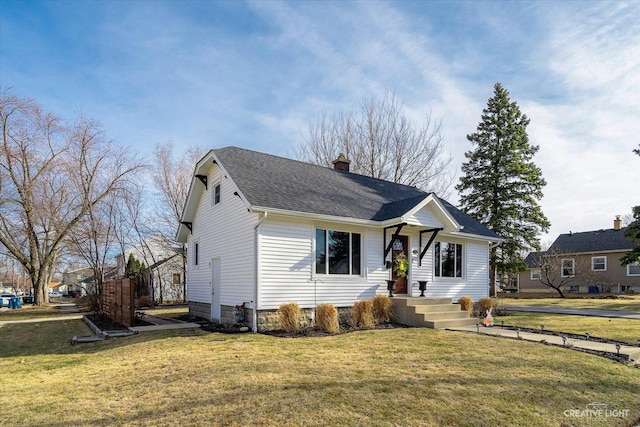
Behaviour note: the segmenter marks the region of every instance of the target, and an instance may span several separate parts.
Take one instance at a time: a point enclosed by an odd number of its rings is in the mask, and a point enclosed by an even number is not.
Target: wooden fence
[[[133,326],[135,309],[134,301],[135,293],[135,279],[130,279],[125,279],[108,281],[103,284],[102,302],[104,314],[113,320],[127,327]]]

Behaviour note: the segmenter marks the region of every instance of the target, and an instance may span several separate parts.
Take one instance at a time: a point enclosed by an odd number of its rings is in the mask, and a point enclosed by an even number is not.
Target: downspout
[[[252,318],[252,332],[257,334],[257,309],[258,305],[259,271],[259,252],[258,247],[259,245],[258,230],[260,226],[266,219],[268,215],[267,211],[263,212],[263,216],[254,227],[255,234],[254,235],[254,278],[255,281],[254,286],[253,315]]]

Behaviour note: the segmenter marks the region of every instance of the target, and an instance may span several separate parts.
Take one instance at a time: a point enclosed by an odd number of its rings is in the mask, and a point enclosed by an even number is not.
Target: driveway
[[[582,316],[602,317],[609,318],[624,318],[640,320],[640,313],[634,312],[610,310],[590,309],[579,309],[555,307],[535,306],[505,306],[504,308],[508,311],[525,312],[534,312],[552,314],[579,315]]]

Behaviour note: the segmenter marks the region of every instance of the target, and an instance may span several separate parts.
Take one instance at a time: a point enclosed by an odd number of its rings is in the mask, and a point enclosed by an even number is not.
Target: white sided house
[[[436,195],[406,186],[349,172],[349,161],[340,156],[333,169],[234,147],[212,150],[197,163],[177,236],[188,248],[188,298],[190,314],[225,323],[235,323],[234,308],[245,303],[246,321],[255,331],[265,329],[270,315],[283,303],[296,302],[304,309],[313,309],[318,303],[330,303],[339,308],[352,306],[355,301],[389,293],[387,281],[396,279],[394,295],[420,296],[419,281],[426,282],[425,296],[457,299],[466,294],[477,300],[489,294],[489,248],[502,238]],[[408,257],[409,266],[406,278],[397,278],[393,268],[395,258],[402,252]]]

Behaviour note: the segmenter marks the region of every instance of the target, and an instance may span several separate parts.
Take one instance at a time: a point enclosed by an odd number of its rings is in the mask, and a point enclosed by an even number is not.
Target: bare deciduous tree
[[[0,242],[12,257],[20,263],[31,279],[34,290],[34,304],[39,305],[48,302],[47,286],[55,270],[55,265],[65,240],[94,207],[109,195],[122,189],[143,165],[130,157],[125,150],[106,138],[98,122],[81,118],[69,126],[53,113],[45,113],[33,100],[20,98],[3,89],[0,93],[0,124],[2,128],[0,155]]]
[[[404,113],[402,101],[397,98],[394,93],[386,93],[382,100],[371,97],[366,97],[353,112],[341,112],[329,119],[324,113],[309,127],[309,135],[295,150],[295,156],[301,160],[330,167],[339,154],[343,153],[351,162],[351,171],[360,174],[417,187],[426,191],[434,192],[443,197],[447,197],[454,177],[447,171],[452,158],[445,153],[445,142],[440,132],[441,121],[432,119],[431,114],[427,113],[421,127],[416,128]]]
[[[193,173],[194,165],[204,156],[205,151],[202,147],[194,146],[188,147],[181,157],[174,156],[174,145],[170,142],[163,144],[156,144],[155,154],[154,181],[160,193],[161,202],[157,209],[157,216],[159,228],[155,235],[162,236],[164,241],[173,247],[181,247],[183,266],[182,282],[183,286],[183,295],[186,300],[186,245],[175,241],[175,231],[180,221],[188,193]]]

